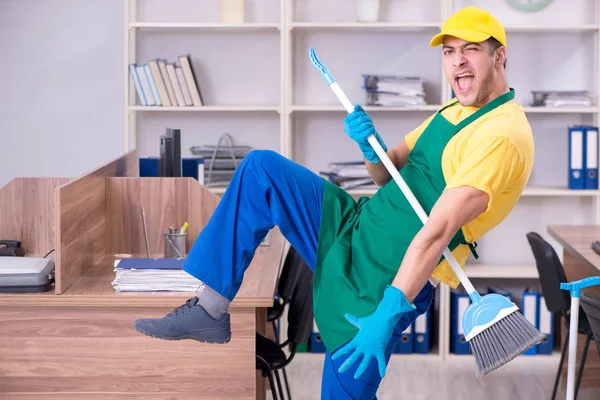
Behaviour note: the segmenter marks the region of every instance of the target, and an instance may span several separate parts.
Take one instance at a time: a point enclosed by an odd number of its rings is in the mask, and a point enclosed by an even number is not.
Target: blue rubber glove
[[[379,162],[380,160],[376,153],[368,142],[367,138],[372,134],[373,134],[386,153],[387,152],[387,148],[377,131],[375,130],[373,122],[371,118],[360,105],[355,105],[354,111],[346,116],[344,120],[344,130],[351,138],[357,142],[366,159],[370,162],[375,163]]]
[[[383,298],[374,312],[367,317],[361,318],[346,313],[345,318],[360,330],[353,339],[333,354],[332,361],[343,355],[352,353],[340,367],[338,371],[343,373],[362,357],[362,361],[353,377],[358,380],[374,357],[377,361],[381,378],[385,377],[386,369],[385,352],[393,332],[394,328],[404,313],[415,310],[414,305],[410,304],[401,290],[392,286],[387,286]]]

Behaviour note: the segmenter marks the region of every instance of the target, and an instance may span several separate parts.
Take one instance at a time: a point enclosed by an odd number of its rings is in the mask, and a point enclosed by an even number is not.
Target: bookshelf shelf
[[[278,106],[248,106],[244,105],[224,106],[214,106],[209,105],[205,106],[168,107],[162,106],[130,106],[128,110],[147,112],[255,112],[280,112],[281,108]]]
[[[436,29],[441,27],[443,23],[437,22],[377,22],[373,23],[367,22],[362,23],[356,22],[294,22],[290,25],[290,29],[349,29],[372,30],[403,30]]]
[[[581,25],[566,25],[562,26],[558,25],[505,25],[505,29],[507,33],[526,32],[538,33],[551,32],[595,32],[599,30],[600,26],[595,24],[585,24]]]
[[[509,39],[507,72],[509,83],[516,88],[519,102],[530,119],[536,143],[536,178],[531,181],[516,209],[526,219],[508,228],[501,224],[496,230],[508,229],[516,240],[524,240],[524,229],[534,226],[536,231],[556,220],[576,222],[583,219],[600,224],[600,190],[568,190],[567,185],[567,126],[571,124],[598,124],[600,87],[598,63],[600,48],[600,1],[575,3],[555,2],[552,9],[533,15],[512,10],[502,2],[454,0],[430,0],[389,6],[385,18],[402,22],[353,23],[353,11],[343,10],[326,16],[319,0],[279,0],[279,10],[270,11],[262,2],[253,2],[263,20],[276,22],[250,22],[239,24],[164,22],[167,17],[155,12],[156,22],[139,22],[142,16],[127,10],[124,29],[126,38],[126,66],[154,46],[143,44],[147,37],[159,43],[168,59],[185,52],[197,38],[210,37],[210,55],[192,51],[210,82],[206,92],[208,105],[197,107],[136,106],[135,90],[126,71],[125,143],[126,151],[151,135],[139,135],[140,127],[182,117],[182,124],[211,124],[219,129],[238,117],[251,118],[251,128],[238,131],[246,139],[260,143],[256,127],[265,122],[268,129],[278,129],[274,147],[283,155],[317,172],[329,161],[346,160],[361,155],[343,135],[337,140],[331,132],[338,130],[344,109],[314,70],[306,56],[309,46],[315,47],[350,99],[365,99],[360,74],[373,73],[420,76],[424,79],[427,101],[435,103],[416,108],[363,106],[368,113],[376,113],[379,124],[391,141],[399,139],[451,99],[451,91],[444,77],[441,56],[429,47],[428,39],[455,10],[469,4],[486,8],[510,24],[505,26]],[[466,265],[468,277],[486,279],[537,279],[537,271],[520,253],[514,263],[486,259],[486,265]],[[592,107],[531,107],[527,97],[531,90],[572,90],[589,90],[595,100]],[[448,286],[440,285],[439,308],[436,318],[439,331],[438,346],[432,354],[409,357],[460,357],[449,353],[449,332],[450,298]],[[259,97],[263,88],[277,88],[260,99],[237,99],[249,77],[240,78],[234,83],[220,81],[220,56],[236,68],[227,69],[228,76],[237,77],[237,70],[247,72],[250,79],[263,85],[251,92]],[[242,53],[247,59],[255,54],[243,40],[236,44],[234,39],[250,37],[269,57],[270,72],[265,73],[262,59],[255,69],[228,56],[233,52]],[[376,189],[352,189],[347,191],[354,197],[372,196]],[[177,53],[169,54],[167,44],[179,45],[179,36],[183,43]],[[227,187],[208,187],[209,191],[218,196],[223,195]],[[568,58],[556,54],[556,48],[569,48]],[[537,48],[545,57],[531,56],[531,45]],[[574,16],[566,23],[562,15],[572,11]],[[221,43],[225,46],[219,53],[211,50]],[[209,6],[195,4],[196,11]],[[128,5],[141,3],[133,0],[128,0]],[[539,211],[539,218],[528,215]],[[262,105],[236,104],[254,102]],[[545,360],[549,357],[526,357]],[[146,36],[144,30],[155,30]],[[162,34],[170,36],[162,42]],[[170,114],[192,112],[197,114]]]
[[[600,108],[596,107],[559,107],[553,108],[524,106],[523,108],[526,113],[535,114],[595,114],[600,112]],[[363,108],[367,111],[398,112],[416,112],[421,111],[434,112],[441,108],[441,105],[427,105],[420,107],[402,107],[364,106]],[[342,105],[293,105],[288,109],[292,112],[318,112],[345,111]]]
[[[132,22],[128,24],[129,28],[152,29],[199,29],[222,30],[241,30],[239,31],[248,30],[272,30],[276,29],[279,30],[282,26],[278,23],[252,23],[232,24],[210,23],[185,23],[163,22]]]
[[[538,107],[524,106],[523,108],[526,113],[530,113],[551,114],[595,114],[600,112],[600,108],[596,107],[542,107]]]
[[[420,107],[390,107],[368,106],[363,107],[366,111],[399,112],[416,112],[421,111],[434,112],[442,106],[436,105],[427,105]],[[341,111],[345,112],[345,110],[341,104],[339,105],[294,105],[290,107],[290,111],[305,112],[322,112]]]
[[[577,190],[546,187],[526,187],[521,197],[600,197],[600,190]],[[355,197],[366,196],[370,196],[375,195],[376,189],[351,189],[347,192]]]
[[[465,267],[465,272],[469,278],[530,278],[534,279],[539,277],[537,269],[534,265],[469,265],[468,263]]]

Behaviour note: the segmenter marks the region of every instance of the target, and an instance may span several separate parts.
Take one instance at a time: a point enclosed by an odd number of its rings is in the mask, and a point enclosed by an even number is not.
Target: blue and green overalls
[[[423,225],[393,179],[382,187],[370,198],[365,197],[355,200],[343,190],[302,166],[272,151],[254,150],[244,158],[211,218],[194,243],[184,264],[185,270],[230,300],[234,298],[240,287],[246,270],[259,244],[270,229],[277,226],[288,241],[302,256],[314,273],[313,295],[315,320],[327,350],[323,372],[322,399],[373,399],[381,380],[376,363],[372,363],[359,380],[352,378],[359,363],[340,375],[337,370],[347,357],[332,361],[330,355],[355,336],[358,330],[344,319],[345,312],[361,317],[372,314],[382,298],[386,286],[393,281],[409,245]],[[437,112],[417,141],[400,173],[426,212],[430,212],[446,185],[441,162],[444,149],[455,134],[484,114],[515,97],[512,89],[455,125],[446,120],[441,113],[444,108],[455,106],[457,102],[452,102]],[[413,302],[417,309],[403,316],[397,325],[386,352],[388,360],[401,334],[418,316],[426,311],[432,302],[433,286],[427,282]],[[450,251],[466,241],[460,229],[449,244]]]

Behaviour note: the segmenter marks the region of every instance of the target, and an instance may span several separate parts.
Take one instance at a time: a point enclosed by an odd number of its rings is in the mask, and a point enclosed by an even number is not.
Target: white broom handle
[[[399,173],[395,166],[389,158],[377,140],[374,135],[369,135],[368,140],[375,151],[386,168],[421,220],[425,224],[429,218],[414,195]],[[448,261],[468,294],[476,292],[474,287],[460,266],[450,250],[446,248],[443,253],[444,256]],[[337,82],[333,82],[330,87],[336,95],[348,113],[352,113],[354,109],[353,105],[339,86]]]
[[[579,318],[579,297],[572,297],[571,300],[570,323],[569,336],[568,370],[566,396],[566,400],[574,400],[575,384],[575,375],[577,351],[578,320]]]

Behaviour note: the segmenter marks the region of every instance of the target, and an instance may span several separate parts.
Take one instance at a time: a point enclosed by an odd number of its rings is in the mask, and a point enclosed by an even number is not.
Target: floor
[[[473,358],[454,358],[443,361],[401,356],[394,356],[390,362],[387,374],[383,381],[378,394],[378,400],[423,400],[452,399],[469,400],[474,399],[497,400],[512,399],[534,400],[550,399],[558,362],[558,357],[552,357],[547,359],[521,356],[483,378],[475,378]],[[293,400],[314,400],[320,398],[320,385],[323,356],[319,354],[300,353],[287,368],[288,377],[290,381],[291,392]],[[581,389],[577,400],[600,400],[600,389]],[[565,391],[559,388],[557,399],[565,399]],[[268,399],[272,399],[269,392]]]

